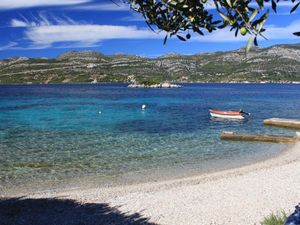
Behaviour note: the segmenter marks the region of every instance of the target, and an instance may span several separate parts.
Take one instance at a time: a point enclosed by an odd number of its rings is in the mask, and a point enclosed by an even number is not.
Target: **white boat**
[[[213,110],[209,110],[211,117],[219,118],[230,119],[245,119],[246,116],[251,114],[241,111],[243,110],[237,111],[229,111]]]

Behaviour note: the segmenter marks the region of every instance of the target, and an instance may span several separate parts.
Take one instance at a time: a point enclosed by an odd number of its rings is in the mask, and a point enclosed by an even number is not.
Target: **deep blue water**
[[[201,172],[221,166],[226,167],[244,164],[255,158],[269,157],[278,153],[285,146],[276,144],[231,142],[219,140],[220,132],[227,130],[242,133],[271,134],[282,134],[293,135],[296,131],[262,126],[263,119],[274,117],[300,118],[300,86],[289,84],[185,84],[183,89],[131,89],[122,84],[107,84],[97,85],[81,84],[79,85],[16,85],[0,86],[0,184],[3,186],[39,183],[44,183],[82,177],[91,177],[99,183],[103,183],[126,177],[134,181],[135,177],[146,181],[148,176],[161,176],[161,174],[184,174],[188,171]],[[237,110],[242,109],[251,113],[250,118],[244,121],[211,120],[207,111],[211,109]],[[147,105],[146,110],[141,110],[142,103]]]

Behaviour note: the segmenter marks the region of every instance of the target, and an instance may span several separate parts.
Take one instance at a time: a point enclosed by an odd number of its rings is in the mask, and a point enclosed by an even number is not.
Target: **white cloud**
[[[15,42],[9,42],[9,43],[3,46],[0,46],[0,51],[11,49],[12,49],[19,44]]]
[[[78,47],[89,47],[99,45],[99,42],[111,39],[147,39],[162,38],[163,36],[154,32],[147,28],[139,28],[135,26],[102,25],[79,23],[66,16],[62,17],[58,17],[54,15],[46,14],[40,14],[36,17],[31,17],[31,21],[21,15],[22,20],[16,19],[11,20],[11,27],[25,27],[26,29],[24,33],[27,42],[29,42],[30,48],[42,48],[55,47],[68,46],[72,45]]]
[[[102,25],[96,24],[86,24],[77,22],[68,17],[57,17],[52,15],[50,19],[49,15],[41,14],[37,17],[32,17],[31,21],[21,16],[23,20],[13,19],[11,22],[11,26],[18,27],[25,27],[24,36],[27,44],[23,46],[19,43],[12,42],[8,45],[3,47],[7,49],[27,48],[33,49],[56,48],[83,47],[81,48],[99,46],[104,40],[121,39],[159,39],[163,40],[165,33],[155,33],[148,28],[139,28],[135,26]],[[234,37],[234,32],[231,32],[227,29],[218,30],[212,33],[209,33],[204,36],[194,35],[191,41],[195,41],[211,43],[238,42],[242,41],[246,42],[249,36],[242,36]],[[300,30],[300,21],[295,21],[288,26],[282,27],[273,25],[266,26],[267,30],[264,35],[271,40],[295,40],[300,38],[295,36],[292,33]]]
[[[118,39],[146,39],[161,38],[162,36],[154,33],[148,29],[140,29],[136,27],[132,26],[125,26],[103,25],[49,25],[51,26],[30,27],[26,32],[26,36],[30,41],[36,45],[48,46],[53,44],[65,42],[82,43],[88,43],[91,45],[105,40]]]
[[[54,25],[73,25],[77,24],[75,21],[70,18],[66,16],[58,17],[54,15],[49,14],[39,13],[38,16],[32,16],[30,22],[28,19],[21,15],[19,16],[23,19],[19,19],[15,18],[11,20],[10,25],[12,27],[36,27]]]
[[[74,25],[55,25],[32,27],[26,31],[26,37],[36,46],[46,46],[44,47],[52,46],[56,44],[67,43],[72,43],[83,47],[94,46],[102,41],[116,39],[163,39],[164,34],[157,34],[145,28],[138,28],[134,26],[125,26],[105,25],[78,24]],[[227,42],[239,42],[248,40],[249,36],[244,36],[238,35],[238,37],[234,37],[234,32],[230,32],[228,28],[227,29],[219,30],[205,36],[195,36],[191,41],[212,42],[218,43]],[[296,31],[300,31],[300,21],[295,21],[295,22],[286,27],[267,26],[267,31],[264,35],[270,40],[290,40],[299,38],[291,34]]]
[[[122,21],[133,22],[138,22],[136,21],[141,22],[145,22],[145,18],[140,14],[136,13],[133,13],[129,16],[128,16],[121,18]]]
[[[30,25],[26,22],[21,20],[16,19],[12,19],[10,25],[12,27],[27,27]]]
[[[73,5],[90,2],[92,0],[1,0],[0,3],[0,10],[6,10],[22,8],[38,7],[51,6]]]
[[[120,2],[115,3],[110,3],[92,4],[77,6],[75,6],[69,9],[74,10],[80,10],[97,11],[129,11],[130,7],[129,8],[129,4],[127,4]]]
[[[299,32],[300,30],[300,20],[295,20],[297,21],[294,21],[289,25],[285,27],[278,27],[275,25],[271,25],[266,27],[267,31],[266,29],[265,36],[269,39],[276,40],[280,39],[284,40],[293,39],[298,39],[300,42],[300,38],[297,36],[293,35],[294,32]]]

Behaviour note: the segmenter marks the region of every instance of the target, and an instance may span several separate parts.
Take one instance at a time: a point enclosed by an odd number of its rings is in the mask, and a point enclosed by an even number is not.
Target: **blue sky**
[[[192,39],[187,42],[182,42],[174,38],[170,39],[164,47],[163,44],[164,32],[156,34],[149,29],[141,17],[136,13],[129,10],[127,5],[122,5],[118,6],[108,0],[0,0],[0,58],[5,58],[18,56],[37,57],[54,57],[66,51],[75,50],[95,50],[107,54],[114,54],[118,53],[133,54],[150,57],[154,57],[173,52],[184,54],[193,54],[207,52],[223,51],[241,48],[245,46],[248,38],[240,36],[234,39],[234,33],[228,31],[227,29],[218,31],[203,37],[192,34]],[[292,7],[292,3],[282,1],[279,5],[277,14],[271,13],[266,25],[268,29],[266,35],[269,40],[265,41],[261,40],[259,44],[264,47],[277,44],[300,43],[300,38],[292,35],[293,32],[300,31],[300,23],[299,10],[290,15],[289,11]],[[213,7],[207,3],[208,9]]]

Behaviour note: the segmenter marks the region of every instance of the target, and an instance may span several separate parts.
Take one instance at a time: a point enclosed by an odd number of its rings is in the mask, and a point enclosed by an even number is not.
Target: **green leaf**
[[[275,13],[277,13],[277,8],[276,10],[277,6],[277,5],[274,0],[272,0],[272,8]]]
[[[300,2],[299,2],[291,9],[290,13],[292,13],[297,9],[300,4]]]
[[[253,37],[251,36],[248,41],[246,48],[246,55],[248,53],[251,47],[253,41]]]
[[[221,20],[216,20],[218,21],[214,21],[210,24],[214,24],[212,25],[218,24],[222,22]]]
[[[254,40],[254,45],[257,46],[258,46],[257,37],[255,37]]]
[[[260,31],[261,31],[263,26],[266,21],[267,20],[263,20],[259,25],[258,29],[258,33],[260,33]]]
[[[232,6],[231,0],[226,0],[227,3],[231,8]]]
[[[229,22],[230,20],[227,16],[220,12],[219,13],[220,15],[224,20]]]
[[[237,28],[235,32],[235,37],[237,37],[239,29]]]
[[[258,11],[256,8],[252,13],[250,17],[249,18],[250,23],[255,17],[257,15]]]
[[[195,27],[194,30],[195,31],[199,34],[203,36],[204,34],[200,29]]]
[[[233,3],[234,8],[236,5],[237,5],[238,1],[239,0],[235,0]]]
[[[165,45],[167,41],[168,35],[169,34],[167,34],[164,39],[163,45]]]
[[[179,35],[176,35],[178,39],[182,41],[186,41],[186,39]]]
[[[300,36],[300,32],[294,32],[293,35],[298,36]]]
[[[257,3],[262,10],[264,4],[263,0],[256,0]]]

